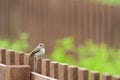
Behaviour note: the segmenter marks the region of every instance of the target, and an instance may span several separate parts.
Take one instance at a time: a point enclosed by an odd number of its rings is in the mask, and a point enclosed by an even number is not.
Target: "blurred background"
[[[42,42],[46,44],[46,53],[48,54],[52,53],[54,54],[50,57],[55,60],[59,59],[63,59],[57,61],[64,62],[70,62],[70,60],[69,60],[64,56],[66,53],[69,57],[72,57],[68,55],[72,55],[75,59],[70,58],[72,63],[69,64],[76,64],[85,67],[91,66],[98,63],[103,66],[101,67],[95,68],[91,67],[88,69],[95,69],[99,70],[100,69],[101,72],[107,70],[101,70],[104,66],[102,65],[107,63],[105,63],[106,59],[110,60],[111,61],[113,61],[113,58],[116,59],[116,56],[113,57],[113,54],[118,56],[120,53],[119,49],[120,43],[120,5],[119,7],[120,1],[118,0],[0,0],[0,45],[1,47],[10,48],[21,51],[29,52],[32,49],[40,42]],[[101,60],[97,60],[98,62],[91,64],[93,65],[87,64],[90,62],[86,61],[82,61],[84,62],[83,64],[77,63],[82,55],[83,52],[83,56],[90,57],[94,52],[95,56],[97,52],[98,56],[102,54],[102,58],[103,62],[99,63]],[[110,68],[107,72],[111,72],[115,71]],[[108,65],[112,66],[113,63],[108,62],[107,69]],[[116,67],[120,66],[117,62],[113,62],[115,63],[116,63]],[[108,58],[108,54],[106,57],[106,53],[110,53],[109,55],[109,59]],[[63,53],[65,53],[62,57],[59,56]],[[115,70],[120,73],[120,68],[119,70]],[[60,54],[56,55],[57,53],[61,53]],[[95,57],[97,59],[100,57]],[[91,61],[91,57],[90,59],[89,61]]]

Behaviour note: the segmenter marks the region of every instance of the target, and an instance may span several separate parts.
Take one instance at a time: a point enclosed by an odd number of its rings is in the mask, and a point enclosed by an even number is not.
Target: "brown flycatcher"
[[[39,43],[38,46],[31,51],[29,56],[33,56],[37,58],[39,58],[45,54],[45,44],[43,43]]]

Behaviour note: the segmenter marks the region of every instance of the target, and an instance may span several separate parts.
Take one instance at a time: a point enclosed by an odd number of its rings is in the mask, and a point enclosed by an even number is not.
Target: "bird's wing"
[[[31,56],[40,51],[40,49],[41,48],[37,47],[35,49],[34,48],[30,54],[30,56]]]

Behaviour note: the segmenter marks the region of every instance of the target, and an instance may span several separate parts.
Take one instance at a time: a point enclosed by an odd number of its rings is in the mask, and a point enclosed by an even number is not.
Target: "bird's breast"
[[[43,56],[45,53],[45,49],[43,47],[40,51],[35,54],[36,57]]]

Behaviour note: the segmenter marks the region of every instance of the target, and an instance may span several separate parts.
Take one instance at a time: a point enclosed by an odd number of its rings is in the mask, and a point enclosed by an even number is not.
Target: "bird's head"
[[[45,44],[43,43],[39,43],[39,46],[42,48],[46,47],[45,46]]]

